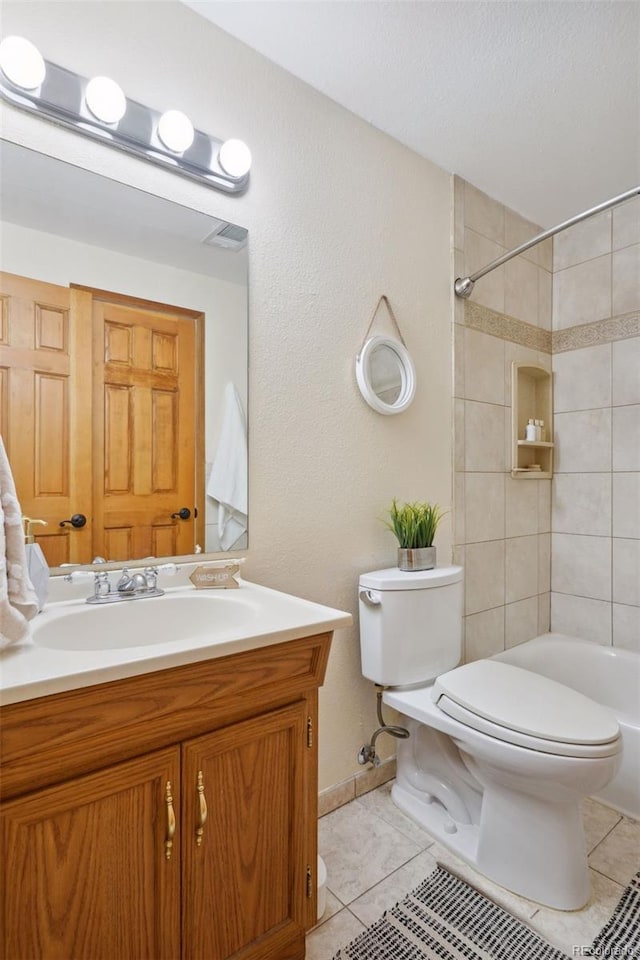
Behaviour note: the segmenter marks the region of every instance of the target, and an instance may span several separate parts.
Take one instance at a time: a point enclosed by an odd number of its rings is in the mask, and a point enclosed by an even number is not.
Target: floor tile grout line
[[[405,832],[402,827],[397,824],[394,820],[386,817],[381,813],[376,813],[377,816],[385,822],[389,824],[401,833],[408,840],[415,843],[422,842],[421,838],[419,842],[414,835],[409,835],[409,831]],[[425,831],[423,831],[425,838],[429,837],[429,841],[426,846],[421,848],[419,852],[416,856],[428,849],[428,847],[433,845],[438,841]],[[363,805],[369,812],[373,812],[368,805]],[[420,828],[413,824],[410,825],[416,830]]]
[[[394,822],[371,808],[369,804],[363,803],[360,798],[356,797],[354,802],[367,813],[388,826],[390,826],[402,836],[406,840],[417,845],[416,841],[413,837],[409,836]],[[435,838],[431,840],[431,844],[436,843]]]
[[[345,908],[351,915],[363,928],[363,930],[367,930],[367,925],[363,923],[361,919],[355,914],[353,912],[349,907],[345,907]]]
[[[405,861],[384,874],[380,879],[365,890],[360,893],[346,904],[331,889],[331,893],[335,900],[336,912],[320,923],[314,929],[333,919],[346,911],[358,923],[358,930],[367,929],[370,925],[358,916],[355,912],[355,906],[360,899],[371,897],[373,891],[409,865],[419,857],[433,849],[434,845],[437,845],[437,838],[432,839],[428,847],[420,848],[420,844],[416,842],[415,838],[408,837],[391,818],[387,820],[385,802],[382,803],[383,811],[374,810],[365,803],[361,802],[357,806],[369,816],[375,817],[377,822],[382,822],[387,827],[391,827],[395,833],[414,846],[415,852],[411,855]],[[533,923],[537,921],[540,925],[539,932],[553,943],[555,938],[545,929],[548,922],[545,910],[538,905],[531,904],[526,916],[521,916],[520,911],[511,906],[504,905],[504,908],[526,923]],[[616,811],[609,811],[615,814],[616,820],[607,830],[605,824],[601,825],[606,830],[588,853],[589,857],[618,829],[625,823],[636,827],[636,822],[631,818],[621,815]],[[600,878],[600,882],[604,881],[608,884],[614,884],[614,888],[610,888],[613,894],[617,894],[619,899],[625,888],[625,883],[609,875],[604,871],[611,870],[607,864],[602,868],[593,867],[589,862],[589,867],[592,872],[592,890],[596,875]],[[392,889],[389,893],[389,898],[380,895],[380,914],[392,908],[394,903],[413,889],[409,880],[409,887],[396,897]],[[484,893],[482,886],[478,886],[475,880],[471,879],[466,881],[477,887],[480,893]],[[345,946],[346,940],[344,942],[331,944],[334,950]],[[561,939],[557,942],[558,949],[566,948]],[[568,937],[572,928],[570,923],[566,931]],[[354,932],[349,939],[349,941],[359,934]],[[387,899],[393,899],[393,903],[386,903]],[[384,789],[384,785],[376,789],[380,791]],[[331,939],[331,933],[324,934]],[[600,806],[597,801],[593,801],[596,805]],[[390,883],[393,889],[394,880]],[[426,837],[430,835],[425,831]],[[429,855],[434,857],[433,852]],[[403,882],[402,887],[406,887]],[[529,912],[532,907],[533,912]],[[362,798],[354,798],[357,800]]]
[[[379,886],[384,883],[419,857],[428,852],[428,848],[425,848],[387,874],[371,887],[364,891],[344,906],[352,913],[351,907],[361,899],[369,894]],[[385,908],[385,910],[390,909],[405,896],[408,895],[417,885],[416,883],[408,889],[390,906]],[[433,841],[432,846],[437,842]]]
[[[414,838],[408,836],[390,820],[385,819],[381,814],[371,809],[369,805],[361,802],[360,798],[356,798],[349,803],[355,803],[365,811],[369,815],[374,817],[379,821],[392,828],[406,841],[412,844],[418,849],[406,860],[388,872],[369,887],[359,892],[357,896],[345,903],[331,886],[327,883],[327,888],[343,907],[348,909],[350,904],[354,903],[361,897],[368,893],[394,873],[405,866],[417,857],[424,853],[437,842],[435,838],[431,838],[429,844],[425,847],[420,847]],[[322,849],[319,854],[323,856]],[[424,831],[426,836],[431,836]],[[328,818],[332,814],[327,814]]]
[[[327,885],[327,891],[332,894],[333,897],[340,903],[341,907],[341,908],[345,908],[347,905],[342,901],[338,895],[331,887]]]
[[[620,816],[616,822],[602,837],[588,853],[589,858],[595,851],[610,835],[623,821],[623,816]]]
[[[603,870],[589,865],[589,869],[593,870],[595,874],[596,873],[600,876],[615,884],[616,886],[620,887],[620,891],[623,892],[628,884],[622,883],[618,880],[614,878],[603,872]]]

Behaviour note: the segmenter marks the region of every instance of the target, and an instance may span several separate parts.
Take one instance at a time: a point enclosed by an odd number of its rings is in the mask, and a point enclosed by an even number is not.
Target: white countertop
[[[197,590],[189,585],[166,589],[166,596],[190,598],[197,604],[197,618],[205,610],[211,630],[195,630],[191,637],[188,623],[178,639],[129,646],[129,634],[122,624],[130,622],[137,624],[131,631],[144,630],[147,639],[156,622],[165,625],[162,605],[165,597],[147,598],[104,605],[87,605],[82,598],[49,603],[32,622],[32,638],[0,650],[0,701],[3,705],[242,652],[349,626],[352,622],[351,614],[241,580],[237,590]],[[83,631],[89,645],[96,640],[90,622],[103,627],[105,614],[120,628],[113,633],[114,648],[84,649],[82,639]],[[38,633],[57,639],[65,636],[65,631],[75,636],[73,649],[62,648],[65,640],[57,647],[37,643]],[[79,615],[82,631],[68,629],[72,619]],[[216,625],[216,610],[223,614]],[[170,604],[164,608],[165,614],[172,608]]]

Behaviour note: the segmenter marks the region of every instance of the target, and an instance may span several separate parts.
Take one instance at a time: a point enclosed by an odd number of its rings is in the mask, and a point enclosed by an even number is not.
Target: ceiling
[[[499,0],[490,3],[483,0],[296,0],[183,0],[191,8],[354,113],[448,171],[455,172],[531,220],[547,227],[640,184],[640,3],[635,0]]]
[[[239,284],[246,284],[247,260],[246,249],[232,250],[212,246],[206,239],[224,225],[223,221],[108,178],[3,140],[0,144],[0,206],[3,221],[147,260]]]

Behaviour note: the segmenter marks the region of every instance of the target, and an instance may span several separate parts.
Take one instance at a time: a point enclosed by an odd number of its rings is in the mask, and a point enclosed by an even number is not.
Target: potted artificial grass
[[[406,503],[400,506],[395,498],[388,512],[389,519],[385,521],[387,526],[394,534],[398,541],[398,568],[407,571],[433,569],[436,565],[436,549],[432,543],[438,526],[444,515],[438,504],[423,502]]]

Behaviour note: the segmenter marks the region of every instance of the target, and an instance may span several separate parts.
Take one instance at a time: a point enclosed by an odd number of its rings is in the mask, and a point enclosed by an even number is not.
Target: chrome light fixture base
[[[33,90],[15,85],[0,68],[0,96],[15,107],[72,130],[213,188],[231,194],[238,194],[246,190],[249,182],[249,172],[237,177],[230,176],[220,164],[218,157],[224,142],[196,129],[191,145],[179,154],[167,148],[158,134],[159,125],[162,114],[126,97],[126,109],[123,116],[115,123],[108,123],[99,119],[87,106],[86,95],[89,79],[45,60],[46,72],[41,84]]]

